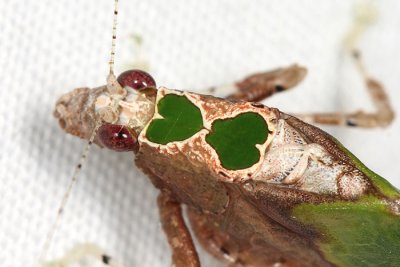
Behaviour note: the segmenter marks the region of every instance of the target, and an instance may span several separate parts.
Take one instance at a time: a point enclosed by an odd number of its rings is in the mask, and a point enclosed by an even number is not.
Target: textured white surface
[[[4,267],[35,266],[35,262],[79,156],[84,142],[63,133],[52,116],[52,109],[58,96],[76,87],[104,85],[109,51],[113,0],[72,1],[64,0],[21,1],[3,0],[0,4],[1,17],[0,66],[2,73],[0,81],[0,137],[1,143],[0,166],[0,265]],[[267,104],[292,112],[347,110],[363,108],[371,109],[371,104],[352,65],[342,63],[339,56],[342,38],[351,23],[353,1],[282,0],[278,1],[197,1],[159,0],[133,1],[121,0],[117,49],[117,70],[134,61],[129,34],[136,33],[143,37],[146,56],[150,63],[151,72],[159,84],[174,88],[200,88],[230,82],[248,73],[298,62],[308,67],[310,72],[305,82],[295,90],[272,98]],[[155,201],[157,193],[147,179],[132,165],[132,154],[116,153],[95,148],[68,203],[63,220],[47,258],[60,256],[78,242],[94,242],[130,266],[170,266],[170,253],[159,224]],[[400,111],[399,45],[400,41],[400,2],[396,0],[381,0],[378,4],[380,17],[363,38],[361,47],[370,71],[386,85],[396,111]],[[323,128],[336,136],[368,165],[396,185],[400,187],[400,139],[400,123],[397,119],[389,128],[374,130]],[[204,266],[216,266],[215,262],[208,256],[203,256]]]

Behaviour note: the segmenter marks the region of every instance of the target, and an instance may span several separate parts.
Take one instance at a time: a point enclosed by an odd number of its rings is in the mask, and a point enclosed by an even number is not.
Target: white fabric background
[[[52,116],[52,109],[58,96],[76,87],[101,85],[105,82],[110,43],[113,0],[72,1],[64,0],[53,1],[49,0],[34,1],[0,0],[0,67],[2,72],[0,82],[0,144],[0,267],[33,266],[49,229],[83,146],[84,142],[63,133]],[[309,74],[305,82],[293,91],[273,97],[267,104],[289,112],[352,110],[361,108],[372,109],[371,103],[353,66],[340,60],[341,40],[350,26],[354,1],[342,0],[335,1],[299,0],[262,1],[162,0],[133,1],[120,0],[120,11],[117,48],[117,70],[123,70],[125,65],[134,61],[131,42],[128,37],[132,32],[144,37],[144,47],[153,75],[159,84],[174,88],[198,88],[227,83],[252,72],[298,62],[309,68]],[[52,245],[48,259],[60,256],[75,244],[83,242],[94,242],[129,266],[170,266],[170,252],[160,228],[155,202],[157,193],[148,180],[132,165],[132,155],[94,148],[67,206],[64,218]],[[370,71],[386,85],[396,111],[400,112],[400,59],[399,55],[400,33],[400,2],[396,0],[377,1],[380,17],[363,38],[361,47]],[[371,168],[400,187],[399,141],[400,123],[397,119],[389,128],[370,130],[323,127],[336,136]],[[208,255],[203,256],[204,266],[218,266]]]

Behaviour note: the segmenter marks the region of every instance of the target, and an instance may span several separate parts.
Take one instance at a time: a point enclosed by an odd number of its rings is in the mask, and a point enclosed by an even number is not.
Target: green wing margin
[[[317,204],[301,204],[295,207],[292,214],[295,218],[306,225],[310,225],[322,235],[317,245],[324,255],[327,260],[339,266],[360,266],[373,267],[382,266],[389,267],[400,266],[400,216],[391,211],[386,203],[374,197],[367,197],[355,202],[340,202]]]

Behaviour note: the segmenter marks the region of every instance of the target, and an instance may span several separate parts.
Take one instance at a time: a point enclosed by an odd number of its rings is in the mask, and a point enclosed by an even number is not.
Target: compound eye
[[[123,125],[107,124],[103,124],[98,130],[98,135],[99,139],[104,146],[112,150],[120,152],[128,151],[132,151],[136,152],[138,149],[137,135],[133,129],[129,129]]]
[[[118,76],[117,80],[120,84],[123,87],[128,86],[136,90],[141,90],[149,87],[156,88],[156,83],[152,76],[146,72],[145,72],[141,70],[134,69],[132,70],[128,70],[122,73]]]

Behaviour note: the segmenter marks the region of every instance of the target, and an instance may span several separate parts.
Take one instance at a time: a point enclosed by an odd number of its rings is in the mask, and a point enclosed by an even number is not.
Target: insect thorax
[[[214,97],[160,88],[158,91],[154,116],[139,135],[140,149],[136,159],[139,167],[175,188],[184,195],[185,202],[207,203],[213,211],[221,210],[227,200],[219,182],[238,183],[254,180],[309,192],[333,195],[340,195],[346,198],[353,198],[362,193],[367,186],[367,180],[359,170],[339,160],[329,153],[322,145],[311,142],[306,135],[292,127],[286,120],[287,116],[274,109],[258,104],[246,102],[235,102]],[[211,204],[207,200],[211,194],[219,195],[219,200]],[[205,201],[200,201],[197,197]]]

